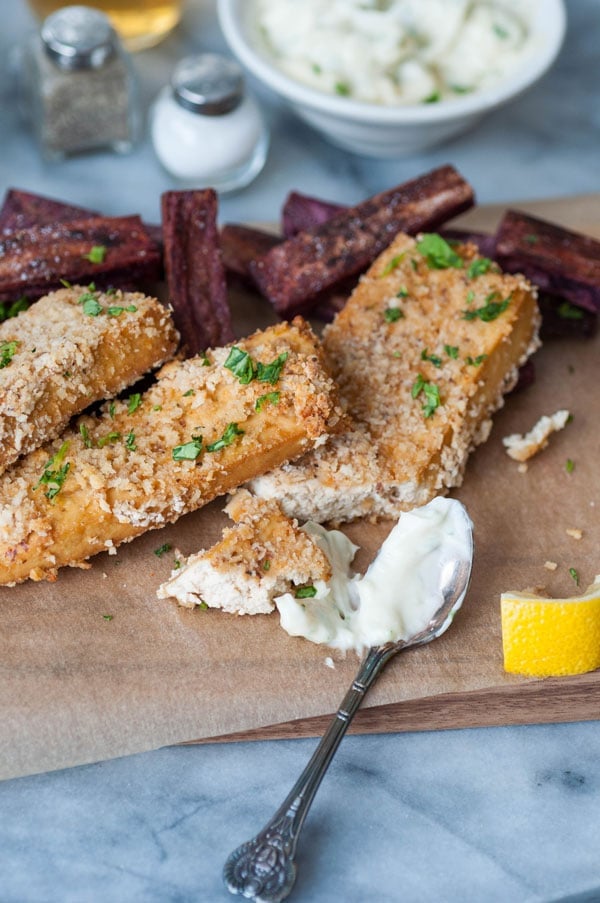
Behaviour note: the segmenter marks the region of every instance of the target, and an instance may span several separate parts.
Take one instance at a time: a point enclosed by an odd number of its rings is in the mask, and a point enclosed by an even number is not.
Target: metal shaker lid
[[[107,16],[98,10],[82,6],[67,6],[46,17],[41,29],[41,38],[47,53],[56,64],[65,69],[93,69],[101,67],[115,51],[118,45],[118,38]]]
[[[244,79],[242,71],[238,64],[232,60],[217,54],[207,53],[184,58],[176,67],[171,78],[171,86],[174,98],[180,106],[197,113],[210,116],[218,116],[229,112],[236,108],[242,100],[244,92]]]

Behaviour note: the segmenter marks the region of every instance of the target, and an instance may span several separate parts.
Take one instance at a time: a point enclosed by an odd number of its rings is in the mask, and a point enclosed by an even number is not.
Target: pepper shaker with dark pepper
[[[138,135],[140,122],[135,81],[130,63],[107,16],[98,10],[81,6],[69,6],[55,12],[44,21],[40,33],[35,35],[26,47],[23,70],[27,103],[32,124],[44,155],[51,159],[58,159],[71,154],[103,148],[123,153],[132,149]]]

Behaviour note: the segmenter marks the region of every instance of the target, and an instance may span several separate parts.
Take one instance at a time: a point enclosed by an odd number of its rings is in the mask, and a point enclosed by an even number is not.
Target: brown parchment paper
[[[290,736],[290,727],[267,727],[292,722],[291,735],[317,729],[320,723],[305,720],[334,711],[356,670],[358,660],[286,635],[278,625],[278,615],[237,618],[214,611],[189,611],[155,598],[156,586],[170,574],[174,552],[157,557],[153,551],[166,542],[188,554],[217,540],[225,520],[219,501],[172,526],[143,536],[114,554],[95,557],[90,570],[63,570],[56,582],[0,588],[0,778],[5,778],[118,756],[177,742],[255,731],[254,736]],[[412,705],[411,727],[427,727],[427,701],[440,699],[447,718],[434,724],[450,727],[463,723],[444,700],[460,701],[471,713],[470,723],[549,720],[543,705],[567,687],[568,706],[560,716],[566,720],[600,715],[600,673],[564,681],[537,682],[531,695],[532,682],[503,674],[499,614],[499,592],[543,585],[554,595],[572,595],[575,587],[567,569],[576,568],[585,587],[599,570],[600,458],[599,340],[549,342],[536,356],[537,384],[513,397],[496,417],[491,439],[470,460],[463,488],[455,494],[466,503],[475,525],[476,555],[471,589],[451,630],[432,645],[394,660],[367,700],[363,719],[367,730],[398,729],[398,704]],[[501,436],[528,430],[540,415],[568,407],[575,419],[522,474],[502,449]],[[600,236],[600,195],[596,196],[515,205]],[[362,548],[356,563],[363,568],[390,528],[356,523],[346,531]],[[237,299],[238,334],[269,321],[267,304],[241,295]],[[501,208],[481,208],[462,219],[474,227],[493,228]],[[584,530],[579,542],[564,532],[573,527]],[[559,563],[554,574],[542,567],[547,559]],[[576,463],[572,474],[565,471],[567,457]],[[469,700],[480,699],[480,718]],[[525,698],[519,718],[510,715]],[[333,671],[325,662],[329,655],[336,663]]]

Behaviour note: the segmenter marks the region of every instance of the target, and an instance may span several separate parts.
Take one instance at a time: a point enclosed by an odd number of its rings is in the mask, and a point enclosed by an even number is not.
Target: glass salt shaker
[[[243,73],[237,63],[220,55],[207,53],[185,58],[176,66],[169,84],[162,89],[154,104],[151,117],[152,140],[157,155],[164,168],[176,178],[198,188],[210,186],[221,192],[233,191],[245,186],[258,175],[265,163],[268,146],[268,132],[256,101],[245,89]]]
[[[123,154],[133,147],[139,132],[140,119],[137,103],[137,91],[131,65],[107,16],[98,10],[81,6],[67,6],[48,16],[42,25],[40,32],[33,37],[25,49],[24,68],[25,93],[29,116],[43,153],[48,159],[60,159],[68,155],[105,147]]]

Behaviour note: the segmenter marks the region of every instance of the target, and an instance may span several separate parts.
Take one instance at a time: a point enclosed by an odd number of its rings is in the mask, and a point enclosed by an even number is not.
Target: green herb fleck
[[[180,560],[178,559],[176,559],[174,560],[173,569],[176,570],[180,569],[182,565]]]
[[[485,274],[489,271],[493,264],[491,259],[484,257],[477,257],[470,264],[467,271],[467,275],[469,279],[473,279],[477,277]]]
[[[265,365],[260,362],[256,363],[256,377],[259,382],[267,382],[273,384],[277,383],[284,365],[288,357],[288,352],[283,352],[269,364]]]
[[[402,286],[398,292],[396,293],[396,297],[400,298],[404,298],[408,297],[409,293],[407,288],[406,286]]]
[[[440,357],[434,354],[429,354],[427,347],[421,351],[421,360],[430,362],[438,368],[442,366],[442,361]]]
[[[278,404],[280,400],[280,391],[274,391],[260,396],[256,401],[255,406],[255,411],[260,412],[267,403],[274,405]]]
[[[572,459],[568,458],[565,465],[566,472],[570,474],[573,473],[575,467],[575,463]]]
[[[480,366],[487,357],[487,354],[482,354],[474,358],[468,355],[465,359],[467,365],[474,366]]]
[[[425,234],[417,244],[417,249],[426,259],[427,264],[430,269],[462,268],[463,264],[462,258],[454,251],[449,243],[438,234]]]
[[[444,350],[448,357],[455,360],[458,359],[459,351],[459,346],[453,346],[446,344],[444,346]]]
[[[15,354],[20,343],[19,341],[11,341],[0,343],[0,369],[6,368],[11,362]]]
[[[190,389],[183,393],[183,397],[188,397],[193,396],[195,395],[195,391],[194,389]]]
[[[162,405],[158,404],[154,405],[153,404],[152,411],[161,411],[162,409]]]
[[[558,316],[564,319],[579,320],[584,319],[584,314],[582,310],[569,302],[565,300],[559,306],[557,310]]]
[[[319,64],[315,63],[313,63],[311,67],[314,74],[319,75],[322,73],[322,68]]]
[[[264,571],[269,571],[271,566],[271,562],[269,559],[265,559],[263,563],[262,567]]]
[[[103,263],[106,255],[107,249],[104,245],[94,245],[88,254],[82,255],[83,259],[85,259],[94,264],[99,264]]]
[[[97,440],[97,444],[98,448],[104,448],[107,444],[115,442],[121,438],[121,433],[116,431],[111,431],[105,436]]]
[[[202,599],[198,605],[198,607],[202,610],[208,610],[208,604],[204,601]]]
[[[498,296],[498,292],[493,292],[485,298],[485,303],[482,307],[463,311],[463,319],[470,321],[479,319],[483,322],[490,322],[498,318],[508,307],[511,299],[510,295],[506,298],[500,301],[493,300]]]
[[[475,293],[471,290],[467,293],[466,300],[466,304],[470,304],[474,301],[475,297]]]
[[[63,278],[59,280],[62,286],[66,288],[72,288],[72,283],[67,280]]]
[[[533,234],[529,234],[525,235],[523,240],[528,244],[532,245],[537,243],[539,240],[539,236],[535,234],[531,233]]]
[[[22,297],[13,302],[0,302],[0,322],[16,317],[19,313],[28,309],[29,307],[29,301],[24,297]]]
[[[577,586],[579,586],[579,575],[576,569],[572,567],[570,568],[569,569],[569,573],[572,579],[573,579]]]
[[[83,441],[85,448],[92,448],[92,441],[89,435],[89,431],[87,427],[84,423],[80,423],[79,427],[79,431]]]
[[[111,402],[109,405],[108,411],[111,418],[112,419],[114,419],[115,413],[115,403]]]
[[[492,27],[494,34],[502,40],[506,40],[509,36],[509,32],[501,25],[495,22]]]
[[[387,276],[396,269],[397,269],[406,255],[406,252],[401,253],[401,254],[393,256],[389,262],[385,266],[380,275],[380,279]]]
[[[391,323],[397,322],[399,319],[404,318],[404,313],[400,308],[396,307],[387,307],[384,312],[384,318],[386,322]]]
[[[201,436],[195,436],[189,442],[173,448],[172,453],[172,458],[177,461],[184,460],[196,460],[201,453],[203,440]]]
[[[441,403],[438,385],[425,381],[423,377],[419,374],[412,387],[411,394],[415,400],[423,391],[425,398],[425,402],[422,406],[423,414],[426,419],[430,418]]]
[[[125,444],[127,449],[131,451],[136,451],[137,448],[134,431],[132,429],[128,434],[125,440]]]
[[[401,352],[399,350],[395,350],[394,352],[393,350],[393,357],[396,358],[401,358],[402,356]]]
[[[310,598],[315,597],[317,593],[316,587],[312,585],[301,587],[296,589],[295,593],[295,597],[299,599]]]
[[[242,385],[249,384],[255,377],[255,366],[249,353],[233,345],[230,351],[224,366],[234,374]]]
[[[154,554],[159,558],[165,553],[170,551],[172,547],[170,543],[166,542],[154,550]]]
[[[411,258],[410,261],[411,266],[412,270],[416,272],[418,269],[418,262],[415,258]]]
[[[135,393],[130,396],[129,395],[127,413],[130,414],[134,413],[141,405],[141,393]]]
[[[471,92],[474,90],[472,86],[461,85],[457,84],[450,85],[452,91],[457,94],[466,94]]]
[[[114,616],[110,614],[103,614],[102,617],[104,621],[108,622],[112,621]]]
[[[70,443],[66,441],[61,446],[54,456],[49,459],[46,465],[43,473],[37,483],[33,488],[36,489],[41,485],[45,485],[48,487],[44,494],[48,500],[53,501],[63,486],[70,468],[70,463],[62,463],[68,451]]]
[[[423,375],[419,374],[415,380],[411,389],[411,395],[413,399],[416,399],[423,389],[425,382]]]
[[[221,438],[206,446],[206,451],[212,453],[220,450],[232,444],[236,436],[240,436],[244,435],[244,431],[239,429],[237,423],[231,422],[226,428]]]
[[[351,92],[351,89],[349,84],[345,82],[336,82],[335,87],[335,91],[338,95],[343,96],[349,96]]]
[[[102,313],[103,309],[94,295],[87,293],[80,297],[79,301],[82,305],[82,310],[85,315],[95,317]]]
[[[205,352],[202,357],[202,366],[210,366],[211,362]]]
[[[426,104],[438,103],[441,99],[441,95],[439,91],[435,91],[424,98],[422,102]]]

